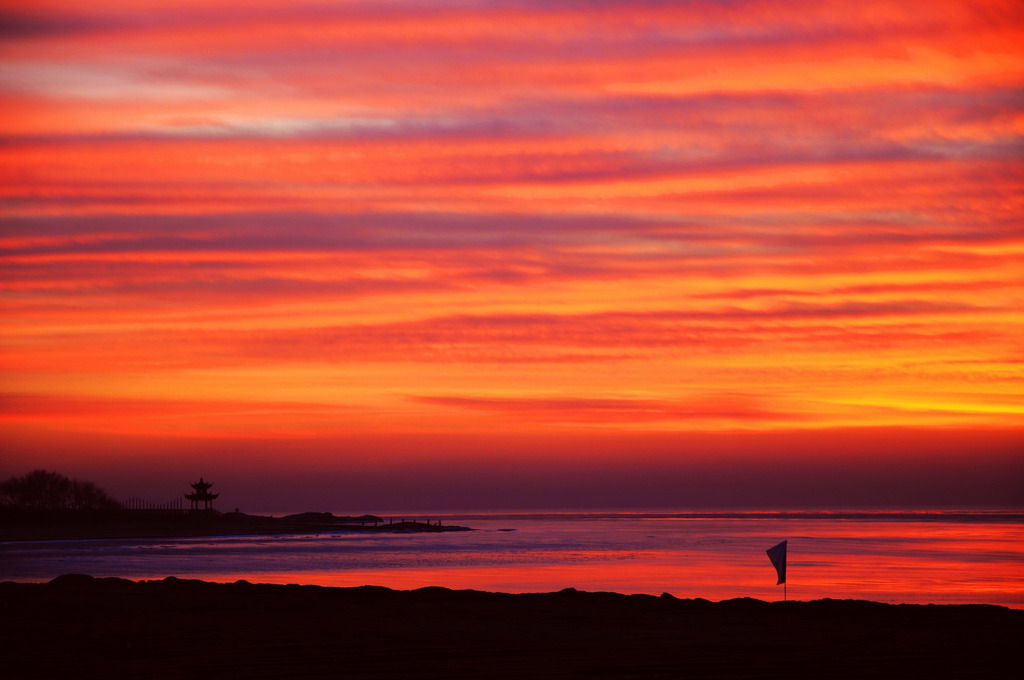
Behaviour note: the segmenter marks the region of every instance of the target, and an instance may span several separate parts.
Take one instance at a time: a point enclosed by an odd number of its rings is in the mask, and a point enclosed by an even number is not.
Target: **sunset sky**
[[[116,496],[175,497],[201,475],[214,480],[225,504],[251,510],[317,509],[1024,504],[1024,2],[907,1],[343,0],[3,1],[0,16],[0,287],[0,476],[47,468],[96,482]]]

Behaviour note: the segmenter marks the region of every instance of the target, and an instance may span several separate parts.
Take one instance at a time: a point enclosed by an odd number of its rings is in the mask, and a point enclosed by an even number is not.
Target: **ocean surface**
[[[714,600],[749,597],[767,600],[852,598],[894,603],[986,603],[1024,609],[1024,512],[926,512],[636,512],[512,514],[403,514],[394,518],[439,520],[472,528],[476,531],[443,533],[338,533],[311,535],[210,537],[181,539],[121,539],[0,543],[0,580],[43,581],[68,572],[146,580],[171,576],[229,582],[242,579],[254,582],[343,586],[378,585],[402,590],[428,586],[510,592],[546,592],[564,589],[659,594]],[[764,550],[785,539],[789,546],[788,577],[784,591]]]

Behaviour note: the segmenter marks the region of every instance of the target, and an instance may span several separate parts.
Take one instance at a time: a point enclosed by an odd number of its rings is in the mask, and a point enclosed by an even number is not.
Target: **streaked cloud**
[[[0,57],[0,360],[4,445],[84,431],[127,436],[265,437],[326,442],[355,431],[371,440],[385,432],[450,440],[498,432],[514,421],[527,442],[582,432],[644,438],[655,433],[845,431],[840,428],[952,428],[979,433],[1019,427],[1024,327],[1024,200],[1024,8],[1014,0],[906,2],[443,1],[242,3],[238,0],[69,3],[49,0],[3,10]]]

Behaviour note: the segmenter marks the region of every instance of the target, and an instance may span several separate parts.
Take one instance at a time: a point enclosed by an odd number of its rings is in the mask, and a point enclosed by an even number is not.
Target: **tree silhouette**
[[[0,484],[0,504],[34,510],[95,510],[116,508],[120,505],[93,483],[71,479],[58,473],[44,470],[36,470],[19,477],[13,477]]]

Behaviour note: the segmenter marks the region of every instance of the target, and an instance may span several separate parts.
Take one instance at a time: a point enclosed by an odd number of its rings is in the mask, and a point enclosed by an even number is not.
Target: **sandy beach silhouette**
[[[194,677],[197,671],[210,678],[722,678],[997,677],[1015,662],[1014,650],[1024,626],[1024,612],[988,605],[890,605],[860,601],[766,602],[745,598],[714,603],[707,600],[575,591],[516,595],[430,588],[401,592],[378,587],[341,588],[213,583],[176,579],[142,582],[68,575],[44,584],[0,583],[4,611],[0,631],[5,643],[5,677],[14,678]]]

